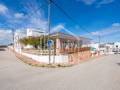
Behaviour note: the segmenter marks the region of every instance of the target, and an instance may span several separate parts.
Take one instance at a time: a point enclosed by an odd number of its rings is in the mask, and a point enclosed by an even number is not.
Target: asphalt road
[[[54,68],[56,69],[48,68],[39,68],[30,66],[25,64],[19,60],[10,52],[3,49],[1,49],[0,52],[0,90],[120,90],[120,55],[111,55],[102,57],[98,59],[91,60],[87,62],[71,67],[65,68]]]

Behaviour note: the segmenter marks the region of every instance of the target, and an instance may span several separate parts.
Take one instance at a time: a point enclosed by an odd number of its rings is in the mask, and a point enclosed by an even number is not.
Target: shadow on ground
[[[116,64],[120,66],[120,63],[118,63]]]

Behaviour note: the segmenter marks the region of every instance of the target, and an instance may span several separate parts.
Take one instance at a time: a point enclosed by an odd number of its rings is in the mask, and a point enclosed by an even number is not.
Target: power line
[[[50,0],[52,4],[53,3],[65,16],[75,24],[76,24],[81,27],[81,25],[68,14],[63,8],[58,5],[55,1],[51,0]],[[82,29],[86,32],[91,34],[92,33],[82,27]]]

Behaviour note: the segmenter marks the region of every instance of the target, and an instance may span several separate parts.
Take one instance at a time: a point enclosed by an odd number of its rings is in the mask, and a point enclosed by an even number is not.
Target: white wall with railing
[[[30,54],[22,52],[23,51],[19,48],[15,48],[15,50],[13,50],[21,55],[24,55],[25,56],[32,59],[33,60],[43,63],[47,63],[48,65],[49,61],[49,55],[38,55]],[[53,63],[68,63],[69,62],[68,57],[68,55],[51,55],[50,58],[50,62]],[[12,49],[14,48],[10,47],[8,47]]]

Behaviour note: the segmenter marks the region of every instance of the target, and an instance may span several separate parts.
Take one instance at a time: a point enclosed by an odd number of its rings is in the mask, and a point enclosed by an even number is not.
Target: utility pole
[[[15,49],[14,42],[14,37],[15,33],[14,35],[14,29],[12,29],[12,34],[13,46],[13,53]]]
[[[100,48],[101,38],[100,33],[98,37],[99,41],[99,54],[100,52]]]
[[[50,41],[50,12],[51,0],[48,0],[48,38]],[[49,46],[49,65],[51,62],[51,50]]]
[[[101,40],[101,36],[100,35],[98,36],[99,40],[99,45],[100,47]]]

